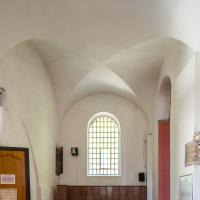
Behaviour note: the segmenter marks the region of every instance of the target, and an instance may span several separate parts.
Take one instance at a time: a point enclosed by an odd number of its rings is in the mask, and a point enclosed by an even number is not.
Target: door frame
[[[26,200],[30,200],[31,199],[30,184],[30,171],[29,156],[29,148],[19,147],[14,147],[0,146],[0,152],[1,150],[8,151],[20,151],[24,152],[25,158],[25,171],[26,187]]]

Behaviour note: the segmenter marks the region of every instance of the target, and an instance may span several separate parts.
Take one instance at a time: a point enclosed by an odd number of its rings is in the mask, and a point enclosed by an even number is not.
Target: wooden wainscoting
[[[57,188],[57,200],[146,200],[147,198],[147,190],[146,186],[72,186],[58,185]]]

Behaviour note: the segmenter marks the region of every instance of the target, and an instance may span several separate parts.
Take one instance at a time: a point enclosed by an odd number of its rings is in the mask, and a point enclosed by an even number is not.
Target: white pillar
[[[2,88],[0,88],[0,141],[1,143],[1,139],[3,128],[3,108],[5,97],[5,90]]]
[[[195,75],[196,73],[195,82],[195,132],[200,132],[200,52],[199,52],[197,53],[196,54],[196,68]],[[200,184],[200,166],[194,166],[193,184],[193,199],[196,200],[200,200],[200,188],[199,190]]]

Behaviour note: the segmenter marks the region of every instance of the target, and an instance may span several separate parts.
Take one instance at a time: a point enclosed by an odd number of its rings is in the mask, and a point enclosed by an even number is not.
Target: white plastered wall
[[[60,184],[77,185],[141,185],[138,180],[138,172],[146,172],[146,159],[144,153],[145,148],[144,144],[144,140],[146,137],[148,126],[144,116],[139,108],[131,102],[121,97],[109,94],[97,94],[85,98],[73,105],[67,113],[64,120],[62,128],[60,144],[64,147],[64,173],[60,177]],[[121,177],[87,177],[87,124],[91,117],[98,112],[107,112],[111,113],[117,117],[120,123],[121,129],[121,170]],[[80,157],[72,157],[70,153],[70,147],[78,145],[80,152]]]
[[[158,96],[160,88],[162,81],[166,76],[170,77],[172,85],[171,97],[170,130],[170,156],[171,154],[170,163],[171,172],[170,188],[171,192],[170,197],[171,200],[175,200],[179,199],[179,176],[188,174],[193,173],[193,167],[185,167],[184,159],[185,155],[185,143],[189,142],[193,136],[194,132],[194,100],[195,78],[195,62],[194,55],[191,49],[184,45],[179,43],[175,49],[170,49],[169,53],[166,55],[163,66],[161,72],[158,86],[155,107],[155,109],[158,104]],[[155,113],[154,122],[154,129],[153,134],[154,142],[153,146],[154,148],[153,179],[153,183],[154,192],[153,199],[156,200],[158,199],[158,158],[158,134],[157,119],[158,113]]]
[[[54,98],[48,73],[42,60],[35,50],[27,41],[18,45],[12,49],[2,57],[0,65],[1,69],[1,87],[6,88],[6,97],[3,104],[3,129],[2,134],[0,137],[0,146],[9,146],[28,147],[30,151],[30,168],[31,190],[31,199],[36,200],[49,200],[53,198],[53,188],[57,181],[54,168],[55,164],[55,149],[56,141],[55,143],[56,123],[56,112]]]

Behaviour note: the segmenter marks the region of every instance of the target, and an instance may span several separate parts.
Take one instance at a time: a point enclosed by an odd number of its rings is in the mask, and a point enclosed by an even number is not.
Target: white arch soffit
[[[148,116],[145,110],[143,105],[134,91],[117,75],[111,70],[103,65],[102,65],[97,67],[88,73],[84,78],[80,80],[78,84],[75,86],[70,95],[69,100],[62,118],[61,123],[62,124],[67,113],[70,108],[79,101],[84,98],[92,95],[106,93],[116,95],[125,98],[133,103],[137,105],[142,112],[149,125],[149,121]]]
[[[159,90],[158,93],[158,101],[156,110],[156,114],[157,120],[165,120],[170,119],[170,115],[171,99],[171,81],[170,76],[166,75],[167,76],[164,76],[160,84]]]

